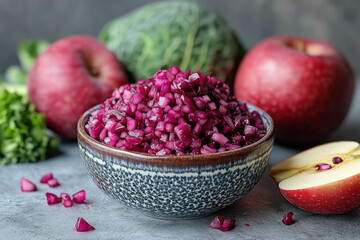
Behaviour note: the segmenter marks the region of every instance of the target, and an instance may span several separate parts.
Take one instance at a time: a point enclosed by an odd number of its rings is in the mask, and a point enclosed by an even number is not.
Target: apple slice
[[[270,174],[276,182],[283,196],[292,204],[302,209],[313,213],[328,214],[336,214],[348,212],[356,209],[360,207],[360,147],[359,143],[352,141],[338,141],[317,146],[293,156],[278,163],[270,169]]]

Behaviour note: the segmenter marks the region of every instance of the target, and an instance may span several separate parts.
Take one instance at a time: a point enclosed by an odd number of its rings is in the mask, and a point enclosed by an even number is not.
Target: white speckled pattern
[[[140,165],[132,165],[132,168],[120,159],[111,159],[111,161],[99,161],[99,155],[79,141],[80,152],[86,167],[94,181],[103,191],[127,205],[146,212],[150,213],[155,216],[165,218],[185,218],[196,217],[210,214],[229,205],[235,201],[248,193],[259,180],[267,165],[270,155],[271,149],[271,145],[258,157],[245,162],[241,159],[233,164],[225,164],[214,170],[205,171],[200,168],[193,168],[192,171],[185,171],[175,168],[159,168],[157,169],[152,166]]]

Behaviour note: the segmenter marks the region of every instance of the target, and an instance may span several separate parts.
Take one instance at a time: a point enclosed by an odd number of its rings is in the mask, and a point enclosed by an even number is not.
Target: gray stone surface
[[[308,213],[293,206],[284,199],[269,176],[269,168],[265,173],[262,179],[248,195],[231,206],[217,213],[237,220],[237,227],[229,232],[222,232],[210,228],[209,224],[216,214],[202,218],[187,220],[165,220],[153,218],[131,209],[112,199],[99,190],[88,175],[82,162],[75,142],[63,142],[59,148],[61,153],[55,157],[43,162],[28,164],[11,165],[0,167],[0,240],[9,239],[13,240],[26,239],[122,239],[270,239],[358,239],[360,226],[360,210],[340,215],[320,215]],[[344,125],[331,137],[326,141],[341,140],[353,140],[360,141],[359,117],[360,113],[360,86],[358,86],[351,111]],[[45,193],[49,191],[58,195],[62,192],[73,193],[85,188],[88,195],[87,205],[76,205],[71,208],[64,208],[61,204],[48,206],[46,202]],[[21,177],[25,177],[37,183],[42,175],[52,171],[61,184],[58,188],[51,189],[47,185],[37,184],[39,191],[31,193],[22,193],[19,186]],[[271,158],[269,167],[275,163],[300,151],[300,149],[289,148],[275,144]],[[82,217],[95,227],[96,231],[81,233],[76,232],[74,226],[78,217]],[[293,210],[296,223],[290,226],[286,226],[281,222],[283,215]]]

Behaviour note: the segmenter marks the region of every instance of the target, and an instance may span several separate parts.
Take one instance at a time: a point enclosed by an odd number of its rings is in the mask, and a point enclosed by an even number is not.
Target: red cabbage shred
[[[256,142],[266,134],[266,129],[258,111],[249,111],[246,103],[239,103],[231,93],[229,87],[220,80],[210,76],[205,76],[198,72],[181,72],[178,67],[172,67],[168,70],[160,70],[151,78],[145,81],[141,80],[134,84],[127,84],[114,91],[111,97],[101,104],[100,109],[93,111],[85,127],[91,137],[103,143],[120,149],[160,155],[206,154],[233,150]]]

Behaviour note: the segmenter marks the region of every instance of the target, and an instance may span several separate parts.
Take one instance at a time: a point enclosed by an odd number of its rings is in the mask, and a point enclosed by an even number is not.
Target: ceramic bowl
[[[242,148],[226,152],[203,155],[165,156],[160,156],[117,149],[106,145],[95,140],[88,135],[84,126],[92,111],[100,107],[96,106],[84,113],[78,121],[78,141],[81,157],[90,175],[97,186],[107,194],[130,207],[140,210],[155,217],[164,218],[193,218],[211,214],[230,205],[247,194],[260,179],[268,164],[273,143],[273,122],[269,115],[257,107],[248,104],[249,110],[258,110],[265,124],[267,133],[262,139],[255,143]]]

